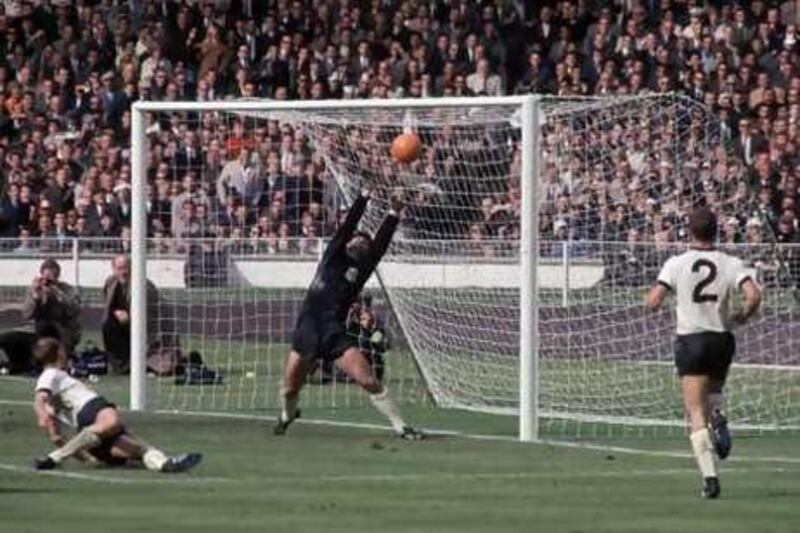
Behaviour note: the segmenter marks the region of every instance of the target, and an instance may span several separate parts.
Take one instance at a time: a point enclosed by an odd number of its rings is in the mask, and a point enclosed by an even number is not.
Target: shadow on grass
[[[44,494],[48,493],[61,492],[51,488],[28,488],[22,487],[16,488],[0,487],[0,494]]]

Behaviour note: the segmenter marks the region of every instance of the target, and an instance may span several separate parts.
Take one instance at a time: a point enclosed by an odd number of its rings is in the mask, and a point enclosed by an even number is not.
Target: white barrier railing
[[[254,287],[305,288],[309,283],[324,245],[324,239],[288,239],[281,249],[271,249],[265,242],[250,240],[181,240],[181,252],[171,241],[150,239],[149,244],[148,277],[160,288],[186,288],[186,265],[192,244],[208,244],[211,249],[223,252],[227,262],[227,283]],[[488,240],[478,241],[408,241],[399,243],[382,265],[402,287],[417,288],[433,287],[442,288],[464,287],[511,288],[519,287],[518,241]],[[539,279],[541,288],[561,291],[563,306],[569,305],[569,291],[595,286],[611,268],[625,268],[628,264],[642,272],[657,269],[667,256],[680,250],[685,245],[675,244],[666,246],[647,243],[542,241],[540,246]],[[0,268],[4,287],[27,287],[44,257],[57,258],[62,268],[62,279],[80,288],[101,288],[110,273],[110,258],[127,251],[127,245],[119,239],[68,238],[64,239],[37,239],[29,242],[38,245],[20,247],[17,239],[0,239]],[[778,271],[777,255],[772,245],[730,245],[732,253],[754,260],[761,273]],[[800,258],[800,244],[783,244],[781,256],[792,266],[792,257]],[[646,263],[645,268],[636,261]]]

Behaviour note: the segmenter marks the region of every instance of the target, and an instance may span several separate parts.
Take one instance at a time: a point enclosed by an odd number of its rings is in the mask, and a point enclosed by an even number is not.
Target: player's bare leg
[[[283,376],[281,392],[281,404],[282,408],[276,425],[274,429],[274,434],[279,435],[284,435],[291,422],[300,416],[300,411],[297,406],[299,402],[299,396],[309,371],[310,367],[296,351],[292,350],[288,355],[284,362]]]
[[[358,348],[348,348],[336,362],[340,369],[344,372],[363,389],[368,393],[373,404],[377,410],[387,417],[397,435],[407,440],[420,440],[423,435],[405,423],[397,405],[391,397],[388,390],[376,377],[367,359]]]
[[[118,459],[133,460],[140,460],[148,470],[166,473],[184,472],[194,467],[202,461],[202,453],[187,453],[169,457],[156,447],[145,444],[129,433],[123,433],[115,440],[111,449],[111,456]]]
[[[98,412],[93,425],[84,428],[64,444],[45,457],[36,459],[35,465],[38,470],[45,470],[54,468],[68,458],[79,455],[98,446],[102,443],[102,439],[111,436],[122,428],[119,415],[115,409],[108,407]]]
[[[98,412],[93,424],[86,427],[61,447],[52,452],[45,458],[37,459],[36,464],[37,469],[45,470],[54,468],[67,458],[84,454],[101,444],[104,439],[118,435],[114,441],[111,451],[112,457],[119,459],[127,459],[142,460],[145,466],[150,470],[162,472],[176,472],[185,471],[197,465],[202,460],[202,455],[197,453],[184,454],[174,457],[168,457],[156,448],[142,444],[131,435],[123,432],[124,430],[119,412],[114,407],[108,407]]]
[[[720,493],[720,488],[714,455],[714,444],[708,426],[708,397],[710,381],[709,376],[687,375],[682,378],[683,397],[686,410],[689,414],[691,430],[690,438],[693,451],[704,481],[702,493],[703,497],[712,499],[718,497]]]
[[[713,434],[716,451],[719,458],[723,461],[730,454],[732,446],[732,440],[727,421],[727,403],[723,392],[724,380],[711,378],[709,385],[709,392],[708,397],[710,426]]]
[[[374,374],[370,365],[366,358],[358,348],[349,348],[344,353],[336,362],[337,366],[351,378],[356,383],[363,389],[371,395],[378,394],[385,390]]]

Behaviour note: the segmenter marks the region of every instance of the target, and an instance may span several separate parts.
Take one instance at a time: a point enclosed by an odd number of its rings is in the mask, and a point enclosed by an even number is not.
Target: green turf
[[[64,472],[81,478],[37,474],[27,468],[33,455],[47,451],[47,443],[37,430],[29,406],[32,380],[0,377],[0,532],[154,532],[317,531],[378,532],[413,531],[678,532],[800,532],[800,460],[796,433],[737,433],[733,458],[722,466],[724,499],[714,503],[699,500],[698,475],[683,430],[542,420],[546,439],[653,452],[654,456],[615,449],[587,450],[551,444],[523,445],[514,442],[516,418],[437,409],[430,402],[409,353],[399,348],[389,356],[389,386],[401,396],[407,417],[422,427],[460,432],[459,436],[438,436],[422,443],[404,443],[371,426],[384,424],[361,392],[346,384],[308,387],[304,394],[304,417],[284,439],[271,436],[264,418],[275,415],[280,365],[287,347],[279,344],[261,345],[187,338],[185,348],[200,347],[210,366],[225,369],[225,384],[213,387],[179,387],[168,378],[147,378],[153,407],[234,414],[242,417],[126,413],[128,428],[169,451],[199,450],[206,454],[206,462],[188,475],[167,477],[139,470],[96,469],[70,463]],[[579,361],[581,375],[593,377],[580,383],[568,379],[577,373],[570,361],[543,361],[541,371],[550,373],[544,401],[568,394],[607,404],[608,379],[623,377],[638,387],[617,387],[644,395],[637,403],[653,409],[653,414],[680,413],[671,366],[606,362],[602,368]],[[748,415],[771,416],[777,408],[784,419],[798,419],[799,372],[733,371],[731,391],[763,397],[762,412]],[[101,377],[95,387],[120,405],[127,405],[129,381],[123,377]],[[776,403],[778,389],[790,395]],[[470,438],[474,435],[493,436],[491,440]]]
[[[547,431],[560,436],[599,437],[652,434],[663,435],[680,427],[667,428],[584,423],[597,414],[623,419],[630,417],[658,421],[669,420],[679,425],[683,415],[674,369],[671,364],[644,364],[627,361],[595,361],[560,359],[540,361],[540,405],[543,411],[582,416],[580,424],[559,418],[548,419],[544,427]],[[288,350],[287,345],[227,342],[186,338],[186,350],[199,349],[210,367],[221,370],[224,379],[220,386],[178,386],[171,377],[161,378],[149,377],[147,381],[149,402],[153,408],[187,411],[248,412],[276,409],[279,396],[282,362]],[[798,427],[800,421],[800,372],[756,367],[734,367],[727,388],[732,418],[740,424],[765,426],[777,425]],[[420,407],[421,412],[426,413],[434,407],[409,351],[397,348],[387,355],[387,384],[404,406]],[[340,383],[306,387],[303,400],[304,405],[346,412],[370,406],[367,396],[356,387]],[[516,387],[516,376],[508,370],[499,377],[486,381],[486,397],[494,397],[496,406],[504,405],[498,395],[502,393],[510,413],[514,411],[513,392]],[[122,405],[128,405],[128,379],[101,378],[99,387]]]
[[[582,417],[579,422],[556,417],[543,420],[543,435],[551,437],[605,440],[609,438],[682,436],[682,410],[677,383],[672,364],[648,364],[629,361],[570,359],[540,360],[540,406],[543,411]],[[199,349],[209,367],[220,371],[224,379],[220,386],[178,386],[172,377],[147,377],[148,401],[151,408],[164,410],[260,413],[277,409],[283,360],[289,348],[286,344],[249,342],[188,336],[183,339],[184,351]],[[800,423],[800,372],[777,368],[734,366],[727,387],[731,417],[737,424],[769,426],[774,425],[798,427]],[[484,433],[515,434],[515,419],[507,417],[462,416],[450,410],[445,417],[435,410],[409,350],[399,346],[386,356],[388,385],[405,409],[411,408],[438,427]],[[369,400],[357,387],[339,382],[334,384],[307,387],[303,394],[303,404],[346,419],[358,421],[371,412]],[[487,383],[486,396],[494,398],[495,405],[502,405],[499,392],[508,403],[509,412],[513,411],[512,392],[516,386],[516,376],[509,370],[482,383]],[[128,405],[129,380],[123,377],[102,377],[95,386],[120,405]],[[628,417],[657,421],[672,420],[673,427],[587,423],[597,413],[624,419]],[[86,331],[84,341],[100,342],[95,332]],[[27,385],[18,385],[27,395]]]
[[[38,431],[28,406],[2,402],[0,414],[0,532],[137,532],[336,531],[359,532],[431,531],[676,532],[800,532],[800,459],[795,437],[779,435],[738,438],[733,459],[722,466],[724,498],[714,503],[698,499],[698,478],[692,459],[576,449],[549,445],[523,445],[507,440],[480,440],[462,437],[436,437],[420,443],[404,443],[379,430],[307,423],[319,419],[368,423],[380,422],[370,408],[355,406],[333,409],[309,408],[304,423],[298,423],[284,439],[270,435],[266,421],[198,416],[126,413],[130,430],[170,451],[201,450],[207,461],[188,475],[168,477],[138,470],[94,469],[71,463],[64,471],[90,477],[79,479],[39,474],[25,470],[32,456],[48,448]],[[439,411],[423,405],[409,406],[410,416],[425,426],[459,428],[486,434],[512,435],[514,418]],[[687,439],[679,437],[619,439],[605,441],[609,445],[688,452]],[[0,378],[0,398],[20,403],[30,396],[31,382],[14,378]],[[103,379],[97,386],[111,397],[124,397],[124,379]],[[267,416],[275,411],[243,411]]]

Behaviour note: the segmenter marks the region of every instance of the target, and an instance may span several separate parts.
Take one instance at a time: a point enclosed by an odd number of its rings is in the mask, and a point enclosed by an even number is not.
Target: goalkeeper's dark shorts
[[[111,403],[101,396],[98,396],[85,404],[78,413],[76,419],[78,432],[94,423],[99,412],[107,408],[116,408],[115,404]],[[125,459],[113,456],[111,450],[115,442],[121,435],[125,433],[125,429],[121,428],[119,431],[112,435],[103,438],[100,445],[87,451],[99,461],[111,466],[120,466],[126,463]]]
[[[687,335],[678,335],[675,344],[675,362],[679,376],[693,375],[708,376],[714,379],[724,381],[726,377],[736,349],[735,338],[731,332],[701,332]]]
[[[304,310],[299,315],[292,338],[292,350],[298,353],[306,363],[312,363],[316,360],[332,361],[342,356],[347,349],[355,344],[348,337],[343,321],[330,318],[322,317],[309,310]]]

